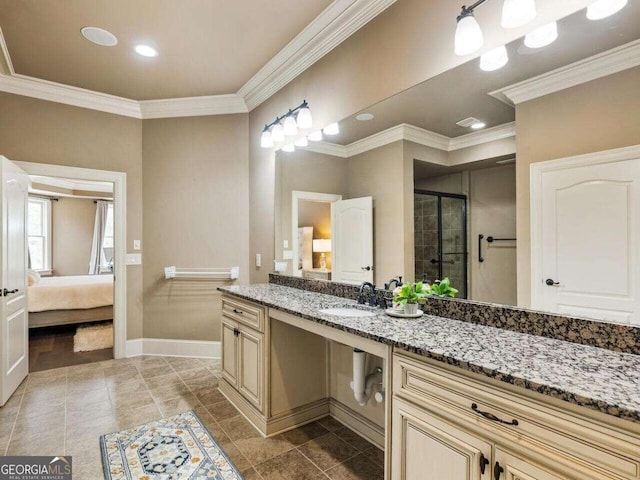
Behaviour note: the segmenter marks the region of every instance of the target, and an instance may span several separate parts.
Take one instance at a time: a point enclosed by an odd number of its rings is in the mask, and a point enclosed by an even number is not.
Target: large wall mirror
[[[605,19],[591,22],[582,10],[557,22],[558,39],[543,48],[528,48],[521,39],[506,46],[509,62],[498,70],[484,71],[478,58],[339,121],[339,133],[290,152],[276,151],[275,256],[285,274],[352,283],[370,280],[380,287],[398,275],[407,281],[432,280],[448,277],[464,299],[535,308],[625,323],[640,324],[640,312],[619,311],[583,299],[597,295],[593,277],[589,288],[578,279],[609,269],[621,281],[610,286],[612,298],[634,288],[640,279],[634,276],[638,239],[618,240],[618,233],[631,226],[640,209],[627,201],[619,179],[584,180],[575,184],[558,177],[553,206],[558,226],[555,236],[554,267],[534,278],[541,252],[531,249],[530,217],[539,202],[530,208],[530,161],[521,157],[534,148],[520,132],[520,121],[542,126],[555,117],[555,102],[549,101],[544,115],[516,116],[516,106],[507,93],[529,81],[562,70],[566,76],[566,67],[621,51],[637,50],[640,36],[640,2],[630,2],[623,11]],[[623,211],[618,217],[592,207],[593,226],[571,221],[592,198],[604,195],[611,201],[610,210],[614,212],[617,197]],[[607,73],[625,88],[639,88],[640,66]],[[597,89],[586,95],[575,95],[573,106],[578,113],[590,102],[600,101]],[[593,81],[589,68],[575,68],[575,73]],[[552,302],[535,292],[555,288]],[[561,143],[564,137],[555,129],[549,142]],[[574,281],[573,297],[570,289],[561,283]],[[602,254],[603,245],[618,251]],[[640,144],[639,133],[634,141],[619,146]],[[371,203],[370,221],[367,215],[367,198]]]

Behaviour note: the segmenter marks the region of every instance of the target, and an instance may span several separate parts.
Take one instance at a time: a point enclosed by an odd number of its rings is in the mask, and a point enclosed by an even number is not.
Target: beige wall
[[[251,282],[267,281],[268,273],[273,271],[274,233],[274,186],[275,168],[273,152],[259,146],[262,127],[306,98],[312,108],[315,125],[322,126],[347,117],[371,105],[465,62],[469,58],[453,55],[453,40],[456,26],[454,17],[459,13],[459,7],[453,8],[450,0],[400,0],[361,29],[268,100],[250,113],[250,213],[251,235],[250,256],[261,252],[263,268],[251,268]],[[534,23],[518,29],[503,29],[499,26],[502,2],[488,2],[475,13],[485,33],[485,47],[477,55],[520,37],[532,28],[566,16],[585,7],[591,0],[537,0],[538,17]]]
[[[640,112],[640,67],[625,71],[517,105],[516,111],[517,149],[516,177],[517,182],[518,292],[518,306],[530,306],[531,273],[530,254],[530,167],[532,163],[640,144],[640,133],[638,112]]]
[[[95,219],[96,206],[92,199],[67,198],[62,197],[52,203],[52,266],[53,274],[57,276],[80,275],[88,275]]]
[[[239,283],[248,281],[249,262],[248,161],[248,115],[230,115],[153,120],[143,121],[143,196],[145,245],[144,252],[144,337],[197,340],[219,340],[221,315],[220,295],[216,288],[223,283],[216,281],[164,280],[164,266],[191,267],[240,267]]]
[[[0,92],[0,153],[11,160],[61,165],[122,172],[127,173],[127,242],[129,249],[134,239],[142,239],[142,121],[130,118]],[[142,266],[127,266],[127,339],[142,337]]]

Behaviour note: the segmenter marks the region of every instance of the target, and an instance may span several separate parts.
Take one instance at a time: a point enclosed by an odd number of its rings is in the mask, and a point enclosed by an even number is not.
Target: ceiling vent
[[[472,125],[482,123],[481,121],[476,118],[472,117],[468,117],[468,118],[462,120],[456,123],[458,125],[462,127],[467,128],[471,127]]]

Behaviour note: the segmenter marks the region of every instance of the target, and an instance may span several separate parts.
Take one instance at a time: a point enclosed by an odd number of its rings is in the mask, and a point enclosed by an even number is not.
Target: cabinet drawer
[[[260,332],[264,332],[265,320],[265,308],[258,305],[233,298],[223,297],[222,302],[222,307],[223,315]]]
[[[467,425],[492,437],[495,442],[518,446],[522,450],[546,458],[555,458],[564,463],[566,469],[575,472],[567,478],[602,479],[626,479],[637,478],[640,474],[640,437],[620,431],[577,414],[507,390],[488,382],[477,380],[468,375],[455,373],[430,363],[396,353],[394,357],[393,385],[394,397],[406,399],[442,416],[456,418],[460,424]],[[516,421],[517,425],[500,423],[492,416],[508,422]],[[556,451],[561,455],[553,455]]]

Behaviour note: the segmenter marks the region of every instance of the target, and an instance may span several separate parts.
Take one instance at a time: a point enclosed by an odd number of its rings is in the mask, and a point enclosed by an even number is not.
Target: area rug
[[[112,322],[83,326],[78,327],[74,336],[74,352],[90,351],[104,349],[113,347],[113,326]]]
[[[210,434],[193,411],[183,413],[118,432],[104,435],[100,438],[100,442],[105,478],[109,480],[196,480],[205,479],[228,480],[242,480],[242,476]]]

